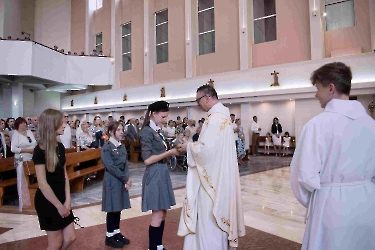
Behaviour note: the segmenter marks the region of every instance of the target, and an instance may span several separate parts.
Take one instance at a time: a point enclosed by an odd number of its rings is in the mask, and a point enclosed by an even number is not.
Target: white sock
[[[107,237],[111,237],[115,235],[117,233],[111,232],[113,233],[107,232],[106,235]]]
[[[120,229],[116,229],[115,231],[114,229],[114,234],[116,234],[120,233]]]
[[[157,250],[163,250],[164,246],[162,245],[158,245],[157,248]]]

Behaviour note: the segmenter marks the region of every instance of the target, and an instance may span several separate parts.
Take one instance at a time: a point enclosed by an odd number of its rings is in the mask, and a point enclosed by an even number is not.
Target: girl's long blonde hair
[[[39,145],[41,149],[45,150],[46,167],[49,172],[54,172],[58,162],[58,158],[56,153],[57,139],[56,130],[62,125],[63,119],[63,113],[58,110],[52,109],[47,109],[42,112],[39,118],[38,128],[40,135]]]

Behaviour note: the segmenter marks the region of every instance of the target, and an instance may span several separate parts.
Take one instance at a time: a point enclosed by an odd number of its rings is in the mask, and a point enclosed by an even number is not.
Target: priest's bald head
[[[202,110],[202,111],[207,112],[216,104],[219,102],[216,90],[211,86],[207,84],[202,86],[197,89],[196,97],[196,101],[198,105]]]

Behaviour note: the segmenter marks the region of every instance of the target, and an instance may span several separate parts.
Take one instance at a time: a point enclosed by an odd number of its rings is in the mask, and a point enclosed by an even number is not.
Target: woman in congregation
[[[168,117],[169,109],[169,103],[164,101],[158,101],[149,105],[145,117],[144,123],[141,131],[140,138],[142,157],[146,166],[146,169],[143,177],[142,186],[142,212],[146,212],[152,209],[152,215],[151,224],[149,227],[149,250],[160,250],[164,249],[162,241],[166,215],[168,209],[176,204],[171,181],[168,169],[166,162],[166,158],[173,155],[179,155],[179,154],[176,148],[167,151],[167,145],[163,137],[158,133],[160,124],[164,123]]]
[[[95,134],[94,136],[94,140],[96,143],[95,147],[102,147],[104,143],[104,140],[102,139],[101,138],[103,134],[104,132],[105,134],[105,129],[104,127],[101,119],[100,116],[95,116],[94,118],[93,125],[89,127],[89,132],[93,132]]]
[[[192,138],[193,142],[198,141],[200,133],[202,129],[204,122],[203,118],[202,120],[201,118],[198,122],[198,126],[195,132],[196,132],[193,136]]]
[[[242,159],[244,158],[246,154],[245,151],[245,140],[244,129],[241,125],[241,121],[238,117],[235,122],[237,126],[238,130],[238,138],[236,141],[237,156],[237,160],[239,165],[245,165],[245,164]]]
[[[57,136],[64,134],[63,113],[57,110],[51,109],[45,109],[39,117],[39,122],[40,140],[34,151],[33,159],[35,166],[39,187],[35,195],[35,207],[38,217],[40,229],[46,231],[48,242],[48,249],[67,249],[75,240],[76,236],[74,226],[74,217],[71,208],[71,201],[69,181],[66,170],[65,150],[64,145],[56,140]]]
[[[72,121],[68,122],[68,123],[71,129],[71,135],[72,145],[75,146],[77,145],[76,130],[75,123]]]
[[[129,176],[129,171],[126,148],[121,142],[124,132],[122,124],[116,121],[109,124],[108,130],[110,136],[108,141],[106,141],[101,149],[101,155],[103,164],[105,167],[105,171],[103,183],[102,211],[106,211],[106,226],[107,230],[105,244],[114,248],[121,248],[130,243],[131,242],[120,233],[120,223],[121,211],[130,208],[129,188],[131,188],[132,182]]]
[[[185,129],[183,127],[183,123],[181,122],[177,122],[177,124],[175,130],[175,135],[180,134],[178,133],[183,133]]]
[[[91,132],[89,132],[88,128],[88,124],[86,123],[82,123],[81,126],[82,132],[79,136],[79,143],[80,147],[82,150],[86,150],[90,148],[93,141],[93,136]]]
[[[5,125],[5,129],[4,130],[8,133],[11,138],[12,136],[15,131],[15,119],[13,118],[7,118]]]
[[[25,177],[23,167],[23,162],[27,162],[32,160],[34,149],[37,143],[32,132],[32,131],[26,129],[27,127],[27,123],[25,119],[21,117],[18,117],[15,122],[14,131],[13,136],[11,136],[11,150],[15,155],[14,159],[14,163],[17,173],[17,189],[19,196],[19,211],[22,211],[22,207],[27,207],[31,205],[29,192],[28,189],[28,184]]]
[[[6,133],[5,129],[5,125],[6,123],[4,119],[0,119],[0,132],[4,133],[5,132]]]
[[[273,145],[274,145],[275,156],[278,156],[278,152],[281,157],[281,149],[282,137],[281,139],[282,127],[280,123],[279,125],[279,120],[276,116],[273,120],[273,123],[271,128]]]

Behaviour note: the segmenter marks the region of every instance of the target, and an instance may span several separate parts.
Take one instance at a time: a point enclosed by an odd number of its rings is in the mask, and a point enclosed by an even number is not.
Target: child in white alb
[[[288,149],[290,146],[291,137],[290,136],[288,132],[285,132],[285,134],[283,140],[283,156],[288,155]]]

